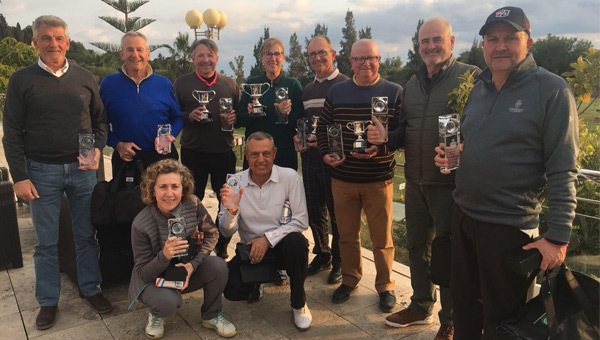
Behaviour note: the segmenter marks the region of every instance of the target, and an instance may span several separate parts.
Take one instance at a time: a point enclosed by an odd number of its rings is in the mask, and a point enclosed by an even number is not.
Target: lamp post
[[[216,39],[220,39],[220,31],[227,25],[227,17],[225,13],[212,8],[205,10],[203,14],[196,10],[191,10],[186,14],[185,19],[186,22],[194,31],[195,40],[200,36],[203,36],[209,39],[213,40],[216,34]],[[198,31],[203,20],[207,27],[207,31]]]

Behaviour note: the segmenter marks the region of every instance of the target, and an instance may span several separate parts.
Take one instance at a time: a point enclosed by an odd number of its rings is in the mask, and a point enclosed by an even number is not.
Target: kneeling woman
[[[164,331],[164,318],[175,314],[182,303],[181,294],[204,288],[204,301],[201,309],[202,325],[215,330],[222,337],[233,337],[236,333],[235,327],[220,314],[222,306],[221,295],[228,279],[228,269],[226,264],[221,258],[209,255],[218,240],[218,231],[207,211],[194,194],[193,177],[188,169],[176,160],[166,159],[149,166],[144,175],[140,186],[143,200],[148,206],[139,213],[132,224],[132,245],[134,257],[134,265],[129,290],[130,308],[136,298],[149,306],[148,322],[145,331],[148,338],[161,338]],[[166,274],[166,280],[181,280],[184,283],[177,288],[167,288],[164,283]],[[180,237],[176,236],[181,226],[185,229]],[[180,277],[174,279],[168,277]]]

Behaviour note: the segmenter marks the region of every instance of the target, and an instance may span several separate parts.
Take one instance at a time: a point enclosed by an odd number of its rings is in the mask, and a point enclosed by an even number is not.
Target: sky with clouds
[[[496,9],[505,5],[515,5],[523,8],[530,21],[534,39],[546,36],[548,33],[591,40],[596,48],[600,48],[600,0],[549,0],[543,1],[523,0],[516,4],[498,2],[487,0],[474,1],[460,0],[277,0],[194,1],[190,0],[152,0],[134,12],[133,16],[157,20],[140,31],[148,36],[151,44],[172,44],[178,32],[193,32],[185,22],[185,14],[193,8],[201,12],[208,8],[215,8],[227,13],[228,23],[217,42],[220,48],[219,70],[223,69],[228,74],[233,74],[227,64],[238,55],[244,55],[246,73],[255,62],[252,52],[265,27],[269,27],[271,36],[281,38],[287,49],[290,35],[296,32],[301,43],[312,34],[317,23],[325,24],[335,48],[339,49],[346,11],[352,10],[357,30],[370,25],[373,38],[379,45],[382,57],[400,56],[405,63],[408,50],[412,47],[411,38],[415,31],[418,20],[442,16],[451,23],[456,37],[455,55],[469,48],[488,15]],[[18,22],[24,27],[31,24],[38,15],[51,14],[59,16],[67,22],[72,39],[94,49],[89,43],[96,41],[118,43],[121,33],[98,17],[111,16],[122,18],[122,14],[100,0],[0,0],[0,10],[9,25],[14,25]],[[153,56],[160,52],[167,54],[166,49],[159,49]]]

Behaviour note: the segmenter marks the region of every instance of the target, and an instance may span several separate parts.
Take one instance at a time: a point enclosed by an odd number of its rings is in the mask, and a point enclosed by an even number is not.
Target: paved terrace
[[[415,326],[399,329],[389,327],[384,324],[385,313],[381,313],[378,308],[378,297],[374,289],[375,268],[371,251],[362,248],[364,275],[359,286],[348,302],[341,304],[332,304],[331,296],[337,285],[327,285],[327,271],[308,277],[305,284],[308,305],[313,315],[312,327],[307,332],[300,332],[294,327],[289,300],[289,286],[266,285],[264,298],[257,303],[233,302],[223,299],[223,314],[236,326],[238,333],[234,339],[405,339],[416,340],[433,339],[439,327],[437,316],[433,325]],[[146,307],[138,302],[128,311],[127,283],[104,288],[103,293],[114,304],[114,309],[110,314],[97,315],[84,300],[78,297],[77,286],[63,273],[58,315],[56,324],[50,330],[40,331],[35,328],[35,319],[40,308],[34,296],[35,278],[33,260],[34,232],[28,206],[18,207],[18,219],[24,266],[16,269],[1,267],[0,276],[0,340],[15,340],[34,339],[38,340],[65,339],[105,340],[110,339],[145,339],[144,329],[147,319]],[[166,320],[164,339],[221,339],[214,331],[201,326],[200,308],[204,294],[200,291],[183,295],[183,305],[176,315]],[[397,310],[406,307],[410,300],[411,291],[408,267],[395,262],[393,277],[396,282]],[[203,202],[213,217],[217,211],[217,202],[213,192],[209,190]],[[7,166],[3,149],[0,145],[0,166]],[[235,254],[233,246],[237,241],[237,234],[230,244],[229,255]],[[308,230],[304,235],[310,240],[312,250],[312,234]],[[439,302],[434,311],[435,315],[439,309]],[[2,133],[0,124],[0,138]]]

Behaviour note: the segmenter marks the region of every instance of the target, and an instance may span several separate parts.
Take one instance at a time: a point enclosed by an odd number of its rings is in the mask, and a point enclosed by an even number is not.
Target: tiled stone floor
[[[374,288],[375,268],[370,250],[362,249],[364,274],[359,287],[348,301],[342,304],[333,304],[330,297],[337,286],[326,284],[327,272],[323,272],[307,278],[305,285],[308,305],[313,315],[312,327],[307,332],[300,332],[294,327],[289,302],[289,286],[266,285],[264,298],[257,303],[233,302],[223,299],[223,313],[238,329],[235,339],[401,339],[419,340],[433,339],[439,326],[437,322],[431,325],[410,327],[399,329],[386,326],[383,320],[387,314],[379,312],[377,295]],[[58,318],[56,324],[50,330],[40,331],[35,328],[35,318],[40,308],[34,296],[34,279],[33,256],[34,232],[27,205],[18,208],[18,218],[24,266],[16,269],[6,269],[3,263],[0,271],[0,340],[68,340],[145,339],[144,328],[147,318],[145,306],[137,302],[131,310],[127,310],[127,283],[116,286],[104,288],[104,295],[114,304],[114,309],[110,314],[98,315],[78,296],[76,287],[63,272]],[[178,313],[166,321],[164,339],[219,339],[215,332],[201,326],[200,309],[203,295],[201,291],[184,295],[184,302]],[[396,282],[397,310],[406,307],[410,301],[411,291],[408,267],[395,262],[393,278]],[[203,202],[213,217],[218,207],[213,193],[209,190]],[[6,166],[3,150],[0,146],[0,166]],[[233,254],[233,246],[237,241],[234,236],[228,253]],[[312,244],[312,235],[308,231],[304,233]],[[440,309],[437,304],[434,314]]]

